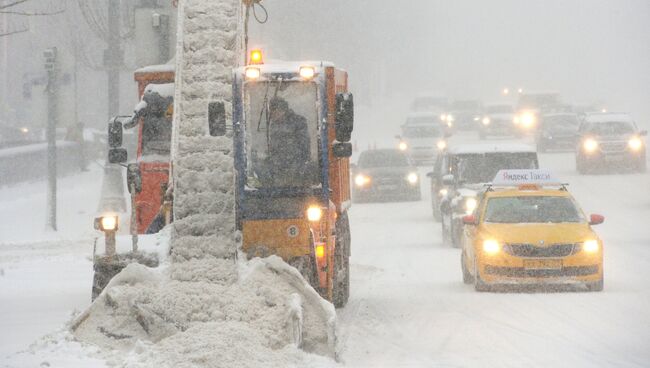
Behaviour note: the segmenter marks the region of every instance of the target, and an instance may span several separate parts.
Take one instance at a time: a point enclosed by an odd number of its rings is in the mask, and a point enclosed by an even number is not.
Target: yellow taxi
[[[592,291],[601,291],[603,287],[603,243],[591,226],[604,223],[604,216],[592,215],[587,218],[567,189],[545,170],[501,170],[482,195],[474,213],[463,218],[464,229],[461,259],[463,281],[468,284],[473,283],[477,291],[487,291],[496,286],[531,284],[551,285],[582,284]]]

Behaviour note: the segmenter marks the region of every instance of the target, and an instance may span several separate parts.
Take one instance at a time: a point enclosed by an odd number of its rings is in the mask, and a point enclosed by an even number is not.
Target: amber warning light
[[[259,49],[253,49],[255,50],[251,50],[249,58],[249,64],[254,65],[259,65],[264,63],[263,58],[263,54],[261,50]]]

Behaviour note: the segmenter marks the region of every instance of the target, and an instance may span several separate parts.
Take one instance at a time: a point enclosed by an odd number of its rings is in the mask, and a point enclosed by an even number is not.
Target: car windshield
[[[435,126],[404,126],[402,129],[404,137],[409,138],[417,138],[438,137],[442,136],[442,131],[439,127]]]
[[[245,84],[245,111],[247,143],[246,147],[247,161],[247,187],[252,188],[274,188],[311,187],[320,184],[318,157],[318,130],[317,89],[315,83],[307,82],[256,82]]]
[[[538,164],[536,154],[532,153],[500,153],[478,154],[458,155],[456,162],[456,169],[458,173],[458,179],[466,184],[471,184],[486,183],[492,181],[498,171],[506,169],[534,169],[538,168]]]
[[[513,113],[513,107],[509,105],[490,105],[492,106],[487,106],[485,110],[487,114],[498,114],[502,113],[504,114]]]
[[[557,115],[553,116],[547,116],[543,118],[543,130],[553,132],[573,132],[577,131],[579,125],[579,121],[576,115]]]
[[[585,132],[597,135],[613,135],[632,134],[635,132],[635,128],[633,124],[628,122],[605,122],[603,123],[591,123],[586,127]]]
[[[479,109],[479,105],[480,105],[478,101],[457,101],[452,104],[452,110],[455,111],[476,111]]]
[[[159,95],[157,92],[152,92],[146,91],[143,99],[146,103],[143,108],[142,131],[142,153],[143,159],[159,156],[168,157],[170,154],[172,130],[173,98]]]
[[[359,168],[365,168],[390,167],[403,167],[410,166],[407,156],[401,152],[396,150],[379,150],[375,151],[367,151],[361,154],[359,161]]]
[[[407,120],[406,125],[421,124],[439,124],[440,120],[439,116],[427,115],[428,116],[409,117]]]
[[[498,197],[488,199],[484,218],[484,222],[497,223],[577,223],[585,221],[584,217],[572,199],[568,197],[552,196],[519,196],[515,197]]]

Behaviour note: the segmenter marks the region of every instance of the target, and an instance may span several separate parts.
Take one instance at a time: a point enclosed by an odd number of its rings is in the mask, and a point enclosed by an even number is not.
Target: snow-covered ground
[[[566,366],[583,367],[606,366],[647,366],[650,358],[650,232],[646,225],[650,212],[650,175],[630,174],[577,176],[571,153],[550,153],[541,155],[541,165],[571,184],[570,189],[587,213],[599,213],[606,216],[606,223],[595,228],[605,242],[605,289],[602,293],[505,294],[477,293],[461,282],[459,250],[442,246],[439,224],[433,222],[429,203],[428,180],[423,181],[424,199],[417,203],[354,204],[351,213],[353,237],[351,298],[348,306],[338,312],[339,339],[342,361],[349,367],[397,367],[466,366],[475,367]],[[89,304],[92,269],[91,260],[93,235],[92,222],[99,196],[101,170],[92,171],[60,180],[60,232],[55,234],[44,231],[44,183],[33,183],[0,189],[0,366],[23,367],[14,353],[25,349],[41,336],[58,330],[68,321],[74,310],[82,310]],[[69,361],[52,359],[48,363],[53,367],[90,366],[89,359],[75,365],[75,354],[88,351],[68,343]],[[52,340],[61,340],[61,336],[38,340],[41,346]]]

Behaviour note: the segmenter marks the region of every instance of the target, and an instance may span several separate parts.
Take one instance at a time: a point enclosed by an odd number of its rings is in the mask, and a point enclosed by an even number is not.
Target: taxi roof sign
[[[500,170],[496,175],[491,184],[493,186],[515,186],[528,185],[551,186],[562,186],[566,185],[558,180],[550,171],[542,169],[507,169],[505,170]]]

